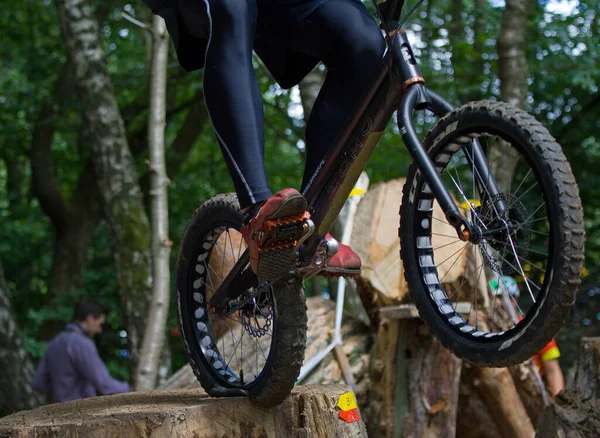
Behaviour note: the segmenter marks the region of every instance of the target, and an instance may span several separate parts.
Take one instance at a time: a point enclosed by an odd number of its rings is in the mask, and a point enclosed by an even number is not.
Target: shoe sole
[[[361,272],[360,269],[356,270],[356,269],[329,268],[328,268],[324,268],[320,273],[321,276],[326,277],[337,277],[337,278],[341,277],[358,278]]]
[[[295,263],[295,255],[296,245],[280,249],[274,249],[261,252],[258,263],[257,274],[259,281],[276,281],[286,276]],[[277,210],[265,219],[265,222],[271,220],[275,220],[304,213],[307,208],[307,203],[305,198],[301,195],[294,195],[285,199]]]

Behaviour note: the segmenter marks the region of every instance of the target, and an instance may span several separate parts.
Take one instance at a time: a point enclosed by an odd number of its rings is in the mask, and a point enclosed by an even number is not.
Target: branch
[[[139,156],[142,152],[146,150],[147,120],[146,122],[130,133],[128,133],[128,142],[132,154],[135,157]],[[197,94],[189,100],[184,102],[180,105],[168,110],[166,119],[167,121],[178,114],[182,111],[191,107],[197,102]]]
[[[196,103],[188,114],[171,146],[172,153],[167,159],[167,175],[172,176],[177,174],[182,164],[186,159],[191,149],[196,142],[203,131],[206,123],[209,119],[208,112],[204,102],[203,92],[200,92],[195,95]]]
[[[33,130],[31,148],[32,188],[35,195],[38,199],[41,207],[45,214],[49,217],[57,231],[64,229],[67,225],[70,208],[62,194],[55,175],[52,157],[52,142],[55,129],[55,121],[59,112],[55,107],[62,107],[67,97],[70,86],[69,82],[70,68],[69,62],[65,61],[56,80],[52,91],[45,100],[38,114]]]
[[[199,92],[194,97],[195,102],[185,119],[170,147],[170,152],[166,163],[167,175],[170,179],[179,172],[182,164],[187,158],[189,153],[201,134],[209,118],[207,110],[203,100],[203,93]],[[147,171],[140,179],[140,185],[146,199],[149,188],[149,174]]]
[[[152,30],[149,26],[142,22],[136,19],[130,15],[122,11],[121,10],[120,16],[130,22],[148,32],[152,34]]]

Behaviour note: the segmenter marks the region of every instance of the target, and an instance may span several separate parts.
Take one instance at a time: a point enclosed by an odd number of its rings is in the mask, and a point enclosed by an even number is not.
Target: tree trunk
[[[528,76],[526,49],[528,15],[529,0],[507,0],[502,20],[497,44],[499,76],[501,83],[501,99],[520,108],[525,108],[528,88],[527,80]]]
[[[133,158],[128,147],[123,123],[107,71],[104,51],[101,43],[98,26],[88,0],[57,0],[56,2],[63,39],[69,55],[75,80],[75,87],[83,109],[83,115],[90,137],[93,154],[93,161],[99,189],[104,203],[105,216],[111,232],[118,286],[127,323],[128,338],[130,342],[131,360],[133,370],[137,365],[140,339],[145,329],[152,277],[150,270],[149,226],[142,202],[142,198],[134,167]]]
[[[304,114],[304,118],[305,124],[307,124],[311,113],[325,78],[325,71],[321,69],[321,64],[314,69],[300,82],[298,86],[300,93]]]
[[[501,82],[500,87],[502,100],[523,109],[526,104],[526,97],[528,89],[527,79],[528,75],[526,55],[526,38],[529,0],[507,0],[502,20],[497,43],[499,77]],[[490,166],[500,190],[508,192],[513,172],[513,168],[518,156],[516,149],[505,147],[500,154],[500,148],[492,148],[489,157]]]
[[[50,294],[72,292],[83,286],[84,276],[88,260],[88,251],[94,233],[102,217],[102,203],[95,177],[95,172],[91,163],[87,163],[80,176],[72,202],[69,206],[69,213],[65,216],[66,221],[63,227],[55,228],[56,234],[53,262],[48,286]]]
[[[150,91],[150,120],[148,133],[150,177],[151,187],[150,191],[152,218],[152,272],[153,276],[152,297],[148,319],[151,323],[146,326],[136,379],[136,390],[146,391],[155,388],[159,362],[164,341],[170,294],[169,256],[172,243],[168,236],[168,209],[167,190],[168,180],[166,172],[164,138],[166,110],[166,75],[168,47],[169,41],[164,21],[161,17],[154,14],[152,24],[152,64]]]
[[[583,338],[581,342],[578,360],[574,367],[572,372],[567,380],[566,389],[558,394],[555,404],[551,405],[545,409],[539,419],[537,427],[538,437],[543,438],[565,437],[580,438],[597,436],[600,429],[600,338]]]
[[[0,370],[0,388],[2,388],[2,397],[3,409],[6,413],[35,408],[43,402],[41,396],[33,391],[30,385],[30,381],[33,375],[33,365],[25,349],[22,337],[17,326],[12,309],[10,294],[5,279],[2,264],[0,259]]]
[[[60,114],[59,109],[65,102],[71,89],[71,69],[68,60],[60,70],[52,91],[40,109],[32,132],[31,151],[32,187],[43,211],[52,222],[56,235],[55,239],[53,263],[48,283],[49,296],[64,292],[71,292],[81,287],[87,260],[87,252],[92,234],[101,217],[101,203],[92,166],[88,164],[84,168],[78,183],[73,200],[70,204],[64,197],[55,175],[51,148],[56,122]],[[81,129],[80,140],[85,143],[86,129]]]

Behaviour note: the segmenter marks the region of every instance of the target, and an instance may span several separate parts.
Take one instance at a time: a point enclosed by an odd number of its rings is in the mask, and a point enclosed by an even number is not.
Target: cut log
[[[366,326],[355,318],[345,314],[341,331],[343,345],[340,347],[348,358],[350,372],[356,384],[356,396],[361,409],[367,402],[367,391],[370,385],[368,374],[369,353],[373,342],[373,337]],[[306,359],[312,357],[325,348],[331,341],[334,329],[335,313],[335,302],[319,297],[314,297],[307,300],[308,314],[308,327]],[[317,384],[326,385],[344,383],[342,368],[332,352],[325,357],[319,364],[301,383],[306,384]]]
[[[358,206],[351,243],[351,247],[361,258],[363,264],[360,281],[363,285],[373,289],[370,295],[365,297],[369,302],[364,305],[368,312],[373,306],[382,307],[404,302],[408,290],[399,253],[400,249],[398,234],[399,219],[398,212],[402,197],[402,190],[406,179],[397,179],[372,186]],[[434,205],[433,216],[440,224],[433,239],[434,246],[438,247],[437,256],[444,260],[450,258],[451,263],[445,265],[452,269],[448,274],[441,266],[439,274],[446,282],[451,283],[463,275],[466,262],[466,252],[456,252],[457,247],[449,248],[444,247],[445,240],[457,240],[447,236],[456,236],[456,230],[448,224],[437,201]],[[455,263],[451,258],[454,253],[458,259]]]
[[[337,405],[339,397],[350,389],[342,385],[327,386],[304,386],[296,388],[290,397],[277,407],[265,409],[253,405],[245,398],[232,398],[214,399],[196,390],[154,391],[99,397],[51,405],[29,411],[24,411],[0,419],[0,437],[79,437],[120,438],[128,436],[143,437],[193,437],[197,438],[222,437],[234,438],[267,437],[297,438],[318,437],[367,437],[363,421],[349,423],[339,418],[340,409]]]
[[[598,437],[600,433],[600,338],[583,338],[581,342],[579,356],[572,373],[567,381],[565,390],[559,393],[556,399],[556,403],[546,408],[540,416],[537,426],[537,436],[541,438],[568,437],[578,438],[591,437]]]
[[[454,437],[458,399],[458,387],[462,361],[441,346],[438,340],[432,337],[424,324],[416,318],[382,322],[371,354],[370,375],[372,386],[368,394],[369,402],[364,408],[369,432],[372,436],[391,437],[401,436],[412,437]]]

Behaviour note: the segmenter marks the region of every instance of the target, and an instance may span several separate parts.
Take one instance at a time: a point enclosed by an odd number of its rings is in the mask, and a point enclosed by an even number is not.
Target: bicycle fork
[[[454,108],[448,102],[425,86],[416,61],[406,34],[403,29],[396,29],[390,36],[391,40],[390,49],[393,53],[394,65],[405,92],[401,99],[397,115],[398,127],[406,147],[442,209],[449,224],[456,229],[459,239],[463,241],[470,241],[476,237],[471,224],[463,216],[458,209],[451,195],[442,180],[440,173],[418,136],[413,121],[413,110],[428,109],[440,117],[450,112]],[[496,209],[502,214],[506,208],[505,202],[498,196],[500,192],[487,164],[484,152],[478,140],[474,139],[465,146],[465,156],[474,170],[480,191],[494,200]],[[416,188],[416,178],[409,197],[412,202]]]

